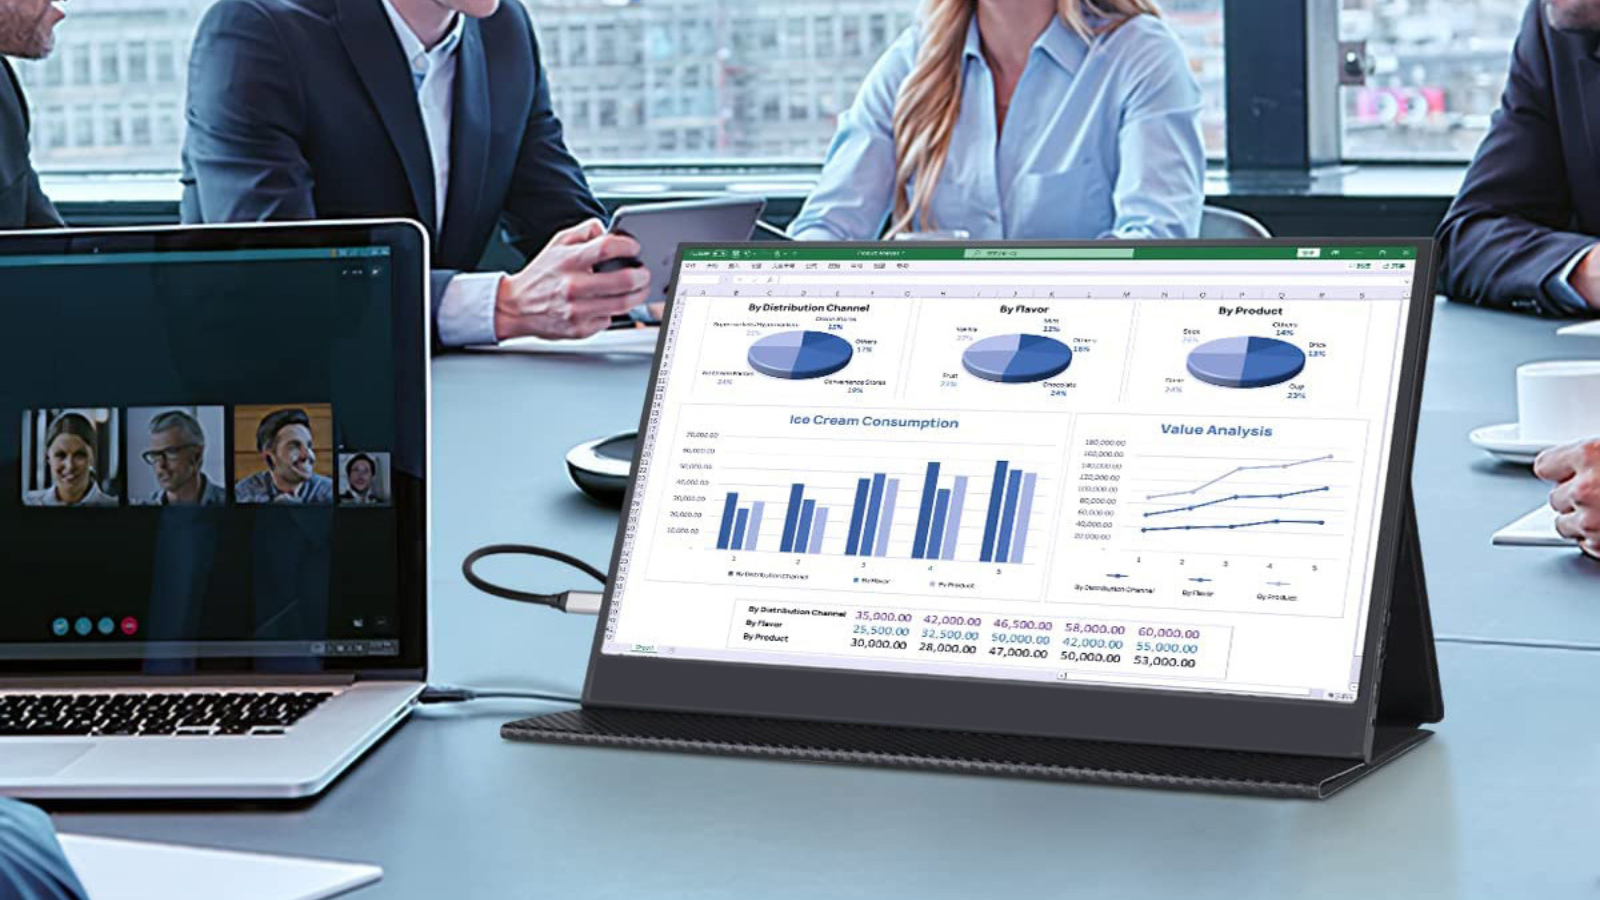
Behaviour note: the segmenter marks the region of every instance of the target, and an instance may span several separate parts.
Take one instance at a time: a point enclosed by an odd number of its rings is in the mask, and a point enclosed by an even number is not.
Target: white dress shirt
[[[450,152],[454,81],[457,68],[458,50],[465,25],[464,15],[457,13],[450,31],[431,49],[426,49],[389,0],[383,0],[382,4],[409,63],[432,164],[435,189],[435,233],[443,228],[450,172]],[[437,324],[438,339],[446,346],[495,343],[495,300],[502,275],[498,273],[459,274],[450,280],[440,305]]]

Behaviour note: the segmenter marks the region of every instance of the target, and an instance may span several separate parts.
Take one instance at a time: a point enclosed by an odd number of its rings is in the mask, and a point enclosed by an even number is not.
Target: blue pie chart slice
[[[838,372],[849,364],[854,353],[850,342],[836,335],[824,332],[797,330],[770,335],[759,340],[750,347],[747,357],[749,364],[758,372],[771,377],[794,380],[819,378]]]
[[[1026,334],[1010,334],[990,337],[976,342],[964,351],[962,361],[965,369],[978,378],[999,383],[1024,383],[1041,381],[1058,375],[1070,366],[1073,352],[1066,344],[1048,337]]]
[[[1187,370],[1194,377],[1209,384],[1231,388],[1253,388],[1273,386],[1292,379],[1303,370],[1306,360],[1304,352],[1293,344],[1272,338],[1240,336],[1212,340],[1193,349],[1188,356]]]

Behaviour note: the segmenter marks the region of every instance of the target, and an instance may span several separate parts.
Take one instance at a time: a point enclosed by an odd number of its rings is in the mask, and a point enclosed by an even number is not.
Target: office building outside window
[[[1488,128],[1491,114],[1498,106],[1508,67],[1511,50],[1528,2],[1520,0],[1343,0],[1340,22],[1341,40],[1366,40],[1371,69],[1365,86],[1343,88],[1343,157],[1355,161],[1463,161],[1470,158]]]
[[[676,164],[776,161],[812,165],[823,158],[841,114],[879,55],[915,17],[918,0],[508,0],[525,3],[534,20],[557,112],[564,120],[569,148],[586,164],[630,162]],[[190,40],[200,17],[213,0],[73,0],[51,59],[16,65],[34,111],[34,150],[36,166],[46,172],[171,171],[178,167]],[[1221,0],[1164,0],[1162,9],[1185,44],[1205,96],[1204,127],[1208,150],[1217,159],[1223,154]]]

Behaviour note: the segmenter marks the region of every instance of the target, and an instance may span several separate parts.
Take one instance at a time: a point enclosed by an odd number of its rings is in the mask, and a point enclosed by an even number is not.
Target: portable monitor
[[[730,750],[763,741],[756,719],[781,732],[799,721],[906,729],[925,736],[960,732],[1342,759],[1329,770],[1342,778],[1415,744],[1439,707],[1407,491],[1430,302],[1429,241],[1348,241],[685,245],[650,388],[582,712],[507,726],[509,736]],[[1408,646],[1391,648],[1409,669],[1393,690],[1421,703],[1395,718],[1379,702],[1380,662],[1397,584]],[[616,719],[622,710],[695,713],[733,728],[739,738],[651,736],[668,727]],[[1180,759],[1158,775],[1194,779]]]

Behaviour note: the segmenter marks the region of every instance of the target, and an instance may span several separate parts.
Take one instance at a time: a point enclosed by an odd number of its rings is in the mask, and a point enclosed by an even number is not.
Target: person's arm
[[[37,175],[30,164],[28,173],[25,177],[27,181],[27,196],[25,214],[25,225],[29,228],[56,228],[65,227],[65,222],[41,187]]]
[[[63,853],[49,817],[37,808],[9,798],[0,798],[0,896],[17,900],[87,900],[87,893]]]
[[[1099,237],[1130,239],[1192,238],[1198,235],[1204,201],[1205,150],[1199,122],[1201,93],[1178,41],[1164,27],[1153,31],[1144,29],[1113,34],[1108,40],[1142,37],[1119,44],[1130,70],[1130,87],[1125,98],[1117,138],[1118,158],[1113,197],[1115,216],[1112,228]]]
[[[895,161],[893,118],[896,97],[915,60],[915,33],[908,28],[891,44],[866,76],[852,105],[841,116],[818,179],[805,204],[788,228],[795,239],[856,240],[878,239],[893,208]]]
[[[1454,299],[1482,305],[1555,315],[1571,315],[1586,311],[1577,292],[1562,289],[1562,278],[1597,238],[1567,231],[1573,210],[1556,109],[1551,88],[1551,67],[1541,3],[1531,3],[1514,48],[1501,104],[1465,178],[1463,186],[1438,230],[1441,288]],[[1566,127],[1584,129],[1584,121],[1566,122]]]
[[[271,17],[250,0],[222,0],[209,8],[197,29],[190,60],[186,112],[187,129],[183,151],[187,179],[192,181],[194,202],[184,208],[186,221],[225,222],[315,218],[313,171],[301,149],[306,111],[297,69]]]
[[[548,83],[526,13],[515,6],[502,6],[502,13],[516,15],[528,31],[532,52],[534,93],[502,219],[508,241],[530,259],[521,271],[485,280],[476,275],[458,277],[450,290],[469,285],[475,296],[471,306],[478,334],[501,340],[530,335],[545,338],[582,338],[604,330],[615,316],[643,303],[649,293],[649,270],[641,266],[597,274],[595,266],[610,259],[636,258],[642,250],[632,237],[605,232],[604,209],[592,195],[580,167],[565,147],[560,123],[551,106]]]
[[[530,24],[529,35],[532,46],[534,93],[507,199],[503,217],[507,240],[527,258],[532,259],[547,245],[556,233],[592,218],[606,220],[605,209],[592,194],[581,167],[565,145],[562,126],[552,107],[548,80]]]
[[[1559,534],[1574,540],[1585,553],[1600,558],[1600,438],[1569,443],[1545,450],[1535,460],[1534,471],[1537,476],[1556,485],[1549,494],[1549,504],[1557,512],[1556,527]]]

